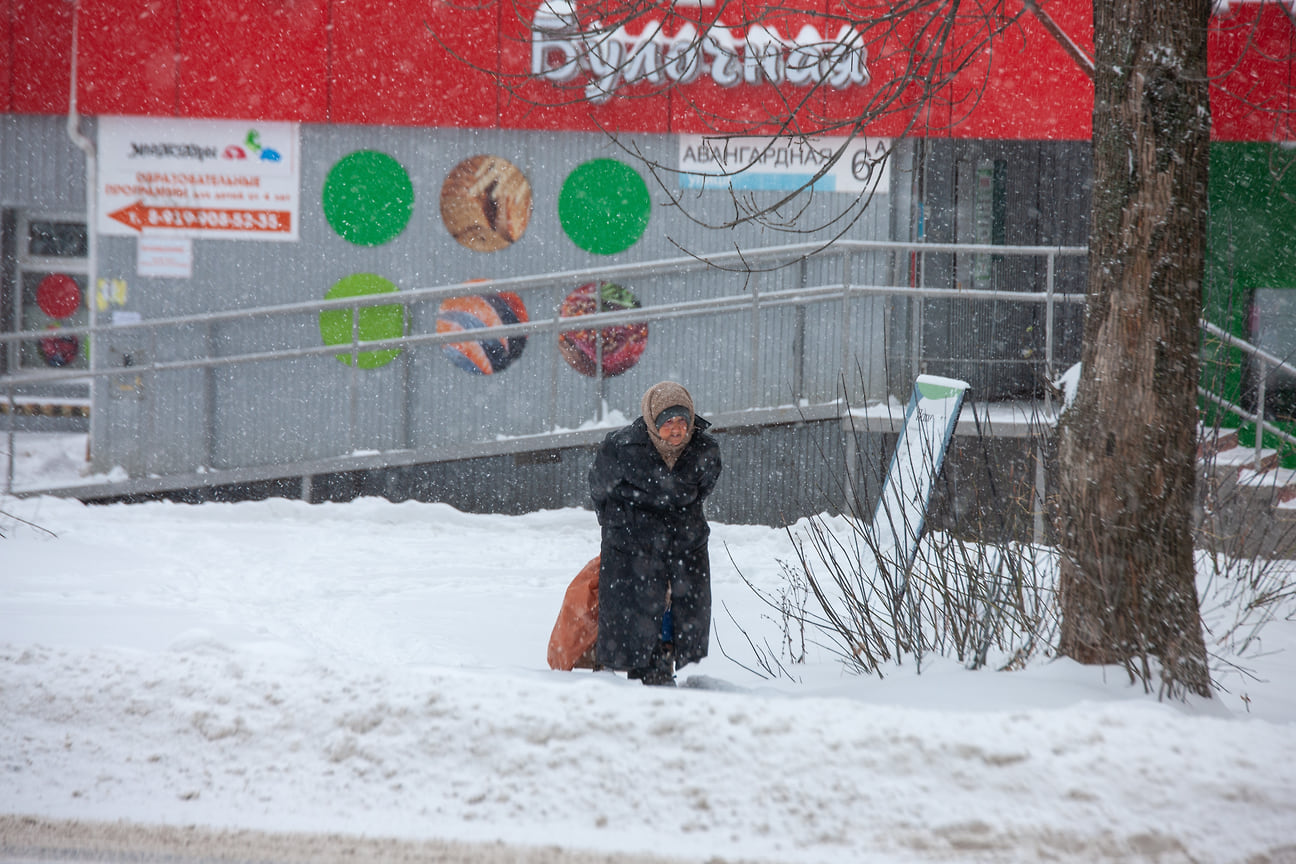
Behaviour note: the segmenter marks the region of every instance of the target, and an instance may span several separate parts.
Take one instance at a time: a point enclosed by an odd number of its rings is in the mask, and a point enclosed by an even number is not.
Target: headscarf
[[[641,411],[652,443],[669,468],[673,469],[680,454],[690,441],[694,430],[694,404],[691,396],[685,387],[673,381],[664,381],[652,386],[644,395],[641,402]],[[659,434],[656,420],[661,413],[677,405],[687,410],[688,426],[688,434],[678,446],[670,446]]]

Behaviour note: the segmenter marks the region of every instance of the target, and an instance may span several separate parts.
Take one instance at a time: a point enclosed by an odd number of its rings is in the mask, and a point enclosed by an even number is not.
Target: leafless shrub
[[[1053,566],[1048,556],[1040,557],[1029,544],[969,541],[941,531],[927,535],[912,566],[906,568],[893,551],[880,542],[872,524],[849,515],[845,536],[831,525],[829,517],[813,517],[789,532],[798,554],[796,569],[809,585],[817,605],[804,619],[849,667],[861,673],[883,676],[885,667],[912,660],[920,672],[926,656],[951,657],[975,670],[994,662],[1013,668],[1051,647],[1056,615],[1053,605]]]
[[[1057,621],[1054,603],[1055,558],[1046,551],[1003,535],[1002,526],[964,525],[961,532],[932,531],[923,540],[911,564],[872,520],[876,498],[866,493],[862,476],[884,474],[867,460],[853,472],[844,454],[820,453],[832,466],[837,488],[824,491],[825,512],[786,528],[796,559],[780,562],[784,583],[775,594],[748,584],[778,620],[785,638],[779,650],[747,640],[765,677],[792,677],[786,666],[804,662],[806,641],[826,649],[856,673],[883,676],[887,667],[912,660],[921,672],[924,657],[935,655],[954,658],[973,669],[993,664],[1015,668],[1052,648]],[[988,451],[982,448],[986,471],[990,470]],[[800,634],[800,653],[791,634]]]
[[[777,648],[766,639],[757,642],[745,627],[737,621],[726,606],[726,613],[742,635],[752,655],[755,668],[737,660],[725,650],[717,632],[716,637],[722,653],[731,660],[754,674],[766,679],[785,678],[794,682],[800,681],[788,667],[806,663],[806,639],[808,586],[800,575],[785,562],[779,561],[784,580],[775,594],[762,590],[743,577],[744,583],[771,611],[761,615],[764,619],[772,622],[781,629]]]

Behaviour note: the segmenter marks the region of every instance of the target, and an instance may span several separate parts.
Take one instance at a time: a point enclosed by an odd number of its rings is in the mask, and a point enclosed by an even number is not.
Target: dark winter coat
[[[643,417],[607,436],[598,451],[589,476],[592,501],[602,530],[598,636],[595,662],[613,670],[628,670],[648,667],[653,649],[660,643],[667,589],[670,585],[676,664],[681,665],[702,659],[707,654],[711,613],[710,571],[707,543],[710,530],[703,513],[703,501],[711,492],[721,472],[719,446],[704,430],[711,424],[695,416],[693,435],[671,470],[653,446]]]

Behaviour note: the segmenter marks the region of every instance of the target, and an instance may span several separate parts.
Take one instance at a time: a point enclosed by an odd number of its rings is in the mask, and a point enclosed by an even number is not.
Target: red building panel
[[[243,118],[273,121],[326,122],[328,118],[329,42],[328,0],[292,0],[270,3],[259,0],[184,0],[180,5],[179,115],[188,117]]]
[[[829,89],[826,94],[826,114],[840,125],[853,120],[861,122],[864,134],[880,137],[895,137],[909,133],[917,134],[917,110],[923,99],[923,87],[918,84],[922,77],[913,73],[914,68],[925,68],[927,64],[921,51],[915,55],[915,47],[925,46],[924,25],[930,16],[910,15],[895,18],[895,3],[876,3],[871,0],[830,0],[827,7],[830,21],[851,23],[864,37],[869,83],[864,88]]]
[[[1296,27],[1281,4],[1260,4],[1234,1],[1212,18],[1209,39],[1209,70],[1212,82],[1211,93],[1212,135],[1218,141],[1296,141],[1296,101],[1293,97],[1293,88],[1296,84]]]
[[[86,114],[127,115],[169,115],[177,113],[179,104],[177,69],[177,3],[153,0],[137,3],[123,3],[118,0],[80,0],[78,32],[78,92],[79,110]]]
[[[12,49],[11,110],[17,113],[49,114],[67,112],[70,92],[70,64],[72,33],[72,5],[64,0],[11,0],[11,39]]]
[[[440,0],[413,0],[399,4],[381,0],[333,0],[332,94],[329,119],[336,123],[466,127],[491,127],[497,123],[498,101],[494,77],[498,62],[499,6],[494,2],[445,3]]]
[[[1086,140],[1092,139],[1093,83],[1083,64],[1071,53],[1078,50],[1088,61],[1093,57],[1092,4],[1087,0],[1054,0],[1038,3],[1038,14],[1011,0],[992,16],[971,16],[961,21],[953,44],[974,45],[945,102],[951,136],[975,139]]]
[[[962,3],[957,31],[941,61],[960,74],[921,117],[914,114],[916,89],[905,76],[932,43],[919,10],[895,25],[885,19],[895,4],[881,0],[802,0],[770,3],[660,4],[628,23],[603,14],[624,48],[637,45],[651,22],[672,36],[687,22],[702,31],[719,13],[736,34],[761,25],[790,40],[810,26],[827,42],[845,25],[866,34],[868,84],[837,87],[808,82],[723,86],[710,67],[685,84],[659,74],[633,83],[610,77],[611,99],[588,100],[589,68],[563,81],[550,62],[547,77],[533,74],[537,44],[531,28],[542,1],[346,0],[80,0],[0,0],[0,112],[62,113],[68,109],[73,8],[80,8],[78,108],[86,114],[142,114],[344,123],[596,131],[773,133],[793,114],[799,132],[847,131],[838,125],[864,116],[869,135],[913,134],[997,139],[1087,140],[1091,135],[1092,85],[1065,42],[1092,56],[1091,0],[1039,0],[1047,21],[1015,0],[985,20],[979,3]],[[1213,133],[1217,140],[1296,140],[1296,29],[1283,4],[1230,0],[1212,18],[1210,34]],[[986,48],[987,26],[1010,25]],[[613,9],[626,8],[617,0],[581,0]],[[541,59],[563,49],[542,43]],[[551,14],[563,0],[546,0]]]
[[[12,111],[11,102],[12,67],[13,63],[11,45],[12,33],[11,14],[12,0],[0,0],[0,113],[8,113]]]

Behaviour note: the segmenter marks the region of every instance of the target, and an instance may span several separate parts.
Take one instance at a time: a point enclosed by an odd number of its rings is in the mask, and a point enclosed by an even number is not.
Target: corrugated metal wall
[[[726,523],[780,525],[829,510],[840,513],[849,490],[846,448],[849,438],[838,421],[814,422],[727,430],[715,433],[721,449],[724,471],[707,507],[709,517]],[[538,454],[519,454],[314,477],[313,501],[346,500],[365,495],[444,502],[468,512],[522,513],[540,509],[589,506],[588,473],[594,458],[594,448],[572,448]],[[859,448],[853,460],[861,497],[872,496],[896,436],[862,435],[850,445]],[[597,531],[591,516],[592,537],[597,544]]]
[[[122,371],[99,385],[95,397],[94,468],[124,467],[134,476],[305,462],[355,453],[404,449],[434,454],[439,447],[576,428],[606,409],[633,419],[645,388],[667,377],[688,383],[703,414],[838,398],[845,380],[850,399],[904,394],[917,370],[912,334],[920,334],[928,371],[973,378],[978,398],[1015,394],[1019,379],[1000,379],[961,357],[1020,356],[1039,319],[1014,312],[985,321],[957,304],[862,298],[850,302],[783,306],[653,323],[646,353],[630,372],[600,382],[575,373],[559,356],[552,335],[532,335],[521,358],[498,375],[471,375],[447,361],[439,345],[410,348],[382,368],[356,370],[331,356],[269,360],[218,369],[138,375],[130,368],[145,363],[319,346],[318,315],[265,316],[165,331],[156,341],[138,333],[114,332],[99,345],[103,362]],[[321,300],[336,281],[354,273],[374,273],[407,290],[498,278],[778,245],[839,234],[843,225],[831,222],[845,196],[819,194],[800,215],[801,224],[826,223],[817,235],[790,235],[771,227],[707,228],[732,216],[733,200],[723,191],[692,198],[686,215],[647,177],[655,204],[643,239],[620,255],[598,256],[579,249],[563,232],[556,210],[561,183],[572,169],[593,157],[632,159],[603,135],[303,125],[301,133],[300,241],[292,243],[195,240],[192,278],[139,277],[134,238],[99,237],[98,276],[127,283],[125,310],[149,319]],[[1082,145],[1012,142],[905,143],[892,169],[892,187],[843,234],[852,239],[970,240],[958,165],[1007,161],[1005,243],[1084,243],[1087,149]],[[474,509],[512,510],[585,504],[587,461],[569,451],[454,461],[319,478],[317,500],[356,489],[398,497],[436,498]],[[776,522],[784,510],[817,512],[807,500],[835,487],[840,479],[822,454],[840,449],[841,429],[832,422],[724,432],[726,474],[714,507],[717,519]],[[443,179],[460,160],[485,152],[519,165],[532,184],[534,211],[524,239],[496,253],[477,253],[458,244],[441,224],[438,196]],[[412,220],[395,240],[374,248],[352,245],[329,228],[320,196],[329,170],[340,158],[359,149],[380,149],[404,165],[416,192]],[[0,187],[10,210],[75,209],[83,207],[84,159],[68,140],[62,118],[0,117]],[[908,261],[877,253],[859,255],[845,274],[841,257],[816,257],[803,265],[751,273],[704,271],[647,276],[623,282],[648,306],[830,282],[905,284]],[[557,283],[519,292],[536,319],[550,316],[575,284]],[[678,155],[676,138],[637,135],[632,145],[646,158],[671,167]],[[927,256],[923,285],[954,285],[962,265],[951,256]],[[1038,266],[998,263],[995,278],[1010,287],[1042,288]],[[410,333],[435,332],[436,303],[413,306],[405,325]],[[753,204],[773,203],[780,192],[748,194]],[[1079,271],[1067,273],[1058,288],[1071,288]]]
[[[375,273],[405,290],[496,278],[669,258],[789,242],[788,234],[768,228],[707,229],[697,223],[722,220],[733,202],[725,191],[701,196],[689,219],[657,189],[648,229],[638,243],[619,255],[599,256],[581,250],[564,234],[556,212],[561,182],[581,162],[599,157],[628,159],[616,144],[599,135],[456,130],[302,126],[300,242],[289,244],[195,239],[192,279],[145,278],[135,274],[135,240],[105,236],[100,245],[99,275],[130,283],[128,308],[147,319],[321,299],[337,280],[355,273]],[[533,336],[520,359],[499,374],[479,377],[451,365],[438,346],[409,349],[387,366],[357,371],[329,357],[261,362],[205,373],[167,373],[139,389],[105,384],[106,422],[99,424],[93,450],[98,467],[125,466],[131,473],[193,470],[195,463],[217,468],[310,460],[360,451],[431,447],[572,428],[596,418],[600,387],[559,360],[551,337]],[[641,392],[660,379],[685,380],[704,410],[715,412],[833,397],[843,358],[839,304],[802,310],[790,306],[764,310],[755,346],[750,312],[653,323],[646,353],[631,371],[602,383],[608,408],[634,417]],[[443,179],[459,161],[482,152],[503,157],[522,168],[532,183],[534,212],[523,240],[496,253],[478,253],[456,243],[441,223],[438,198]],[[357,247],[338,236],[325,221],[319,198],[329,169],[342,157],[358,149],[376,149],[395,157],[407,170],[416,192],[413,218],[400,236],[380,247]],[[232,322],[164,337],[154,345],[115,339],[107,348],[107,363],[179,360],[201,355],[210,346],[225,356],[321,344],[315,315]],[[646,277],[626,283],[644,305],[657,306],[759,289],[795,287],[803,276],[797,267],[756,274],[709,272]],[[854,347],[870,369],[869,347],[881,345],[880,301],[856,300],[851,319]],[[547,317],[576,283],[519,291],[534,317]],[[847,235],[859,239],[884,239],[890,230],[886,195]],[[636,136],[633,144],[644,157],[671,166],[678,150],[671,136]],[[407,326],[412,333],[435,332],[435,304],[414,307]],[[802,218],[826,220],[841,204],[841,195],[818,195]],[[811,261],[809,279],[841,278],[839,261]],[[148,453],[137,452],[141,424],[155,443]],[[351,405],[347,389],[353,375],[359,376],[359,403]],[[884,269],[878,261],[862,261],[859,272]],[[773,202],[778,192],[754,193]]]
[[[925,212],[924,240],[931,242],[962,243],[987,242],[1012,245],[1079,246],[1087,245],[1092,171],[1091,146],[1086,142],[962,141],[926,141],[920,158]],[[922,351],[928,372],[968,380],[978,399],[1029,398],[1044,392],[1036,367],[1022,361],[1039,360],[1045,349],[1044,309],[1038,304],[1001,302],[990,304],[956,301],[924,301],[922,312]],[[1047,271],[1043,260],[1017,257],[976,261],[977,256],[927,255],[924,262],[924,283],[1018,291],[1045,291]],[[1079,359],[1083,322],[1083,308],[1058,305],[1055,326],[1056,364],[1059,372]],[[1059,292],[1085,293],[1087,261],[1082,258],[1059,259],[1055,288]]]
[[[50,212],[85,211],[85,156],[68,137],[66,118],[57,116],[37,116],[0,114],[0,206]],[[82,120],[82,129],[93,134],[94,120]]]

